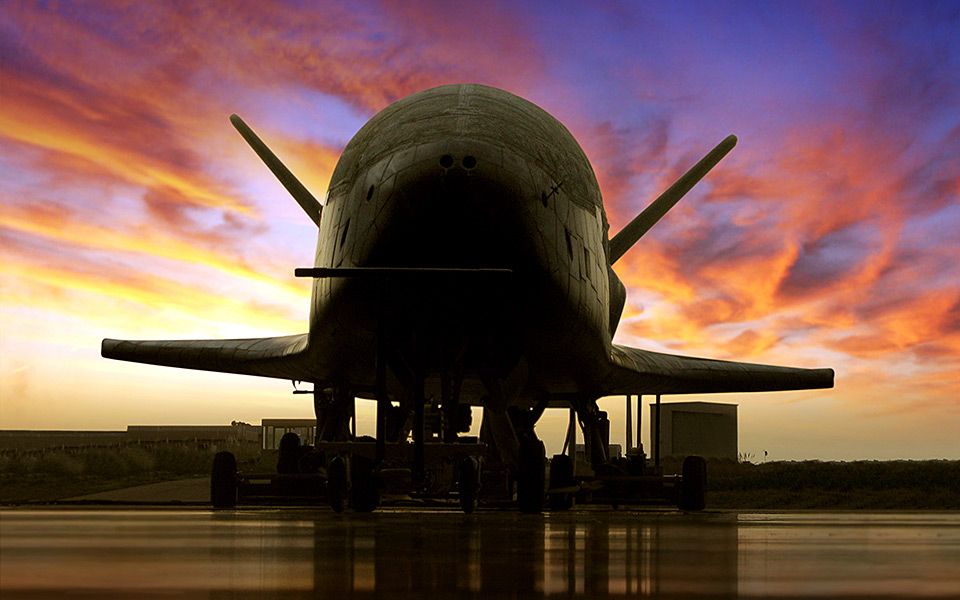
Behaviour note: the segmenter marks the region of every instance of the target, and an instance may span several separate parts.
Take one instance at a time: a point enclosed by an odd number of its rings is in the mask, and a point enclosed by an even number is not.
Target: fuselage
[[[464,402],[478,402],[483,380],[517,380],[519,396],[587,392],[606,367],[612,337],[623,301],[623,287],[608,266],[606,217],[595,175],[576,140],[557,120],[533,104],[501,90],[477,85],[450,85],[425,91],[396,102],[372,118],[347,145],[333,174],[318,235],[315,267],[494,268],[513,270],[508,278],[462,277],[391,278],[372,280],[316,278],[312,293],[309,346],[319,368],[318,379],[349,386],[359,395],[370,394],[374,382],[378,334],[389,339],[394,364],[406,365],[426,378],[428,394],[449,369],[462,371]]]

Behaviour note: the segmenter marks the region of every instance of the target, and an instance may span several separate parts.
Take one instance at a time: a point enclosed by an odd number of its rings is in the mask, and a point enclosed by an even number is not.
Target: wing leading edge
[[[306,358],[307,334],[278,337],[243,339],[201,340],[137,341],[106,339],[102,340],[101,355],[105,358],[164,366],[295,380],[310,380]]]
[[[736,362],[672,355],[623,346],[614,345],[611,354],[612,372],[607,382],[606,394],[679,394],[776,391],[833,388],[834,371],[828,368],[818,369],[809,369]]]

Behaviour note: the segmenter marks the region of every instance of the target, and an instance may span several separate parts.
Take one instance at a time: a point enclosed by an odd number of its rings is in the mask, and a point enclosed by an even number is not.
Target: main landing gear
[[[598,408],[595,401],[573,400],[570,404],[570,419],[563,453],[552,458],[549,469],[548,504],[552,510],[567,510],[575,503],[606,504],[615,507],[627,505],[659,505],[673,503],[683,511],[701,511],[706,505],[707,468],[705,459],[700,456],[687,456],[683,461],[681,475],[663,475],[657,454],[653,465],[647,464],[646,457],[639,448],[632,450],[632,426],[627,427],[628,452],[625,457],[608,457],[610,424],[606,414]],[[585,441],[583,455],[575,451],[576,429],[579,423]],[[657,426],[654,436],[654,447],[658,446],[659,430]]]
[[[235,456],[226,451],[215,456],[211,482],[211,502],[217,508],[229,508],[244,503],[329,505],[334,511],[372,512],[380,506],[385,495],[402,504],[448,504],[455,501],[465,513],[472,513],[478,506],[481,495],[485,446],[475,439],[461,436],[470,429],[472,417],[469,405],[444,404],[422,399],[422,392],[402,399],[399,404],[378,401],[378,437],[358,437],[354,425],[354,397],[342,390],[315,391],[317,430],[312,444],[303,444],[295,432],[286,432],[280,440],[276,454],[276,472],[268,474],[238,473]]]
[[[466,514],[475,512],[481,501],[502,506],[513,504],[523,513],[538,513],[545,508],[560,512],[585,503],[616,506],[672,503],[685,512],[704,510],[708,467],[701,456],[686,456],[681,475],[664,476],[657,464],[649,465],[639,449],[621,457],[608,458],[609,421],[594,403],[573,403],[564,452],[546,461],[544,443],[535,436],[534,425],[541,411],[531,409],[485,410],[480,440],[457,436],[469,428],[469,410],[443,410],[443,405],[426,401],[421,415],[408,408],[385,403],[390,411],[380,424],[387,439],[357,438],[348,422],[325,415],[317,421],[325,424],[313,445],[302,445],[296,433],[285,433],[279,444],[276,473],[258,476],[239,473],[234,455],[222,451],[214,457],[211,481],[211,504],[217,509],[232,508],[240,502],[326,504],[339,513],[349,508],[356,512],[376,511],[385,496],[401,503],[456,505]],[[583,452],[574,451],[578,423],[587,442]],[[352,416],[352,407],[336,407],[339,415]],[[454,424],[444,419],[451,415],[460,415]],[[330,408],[326,399],[317,405]]]

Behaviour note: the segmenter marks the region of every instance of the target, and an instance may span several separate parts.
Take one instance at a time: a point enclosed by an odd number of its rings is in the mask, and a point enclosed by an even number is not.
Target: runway
[[[556,597],[960,597],[960,513],[769,513],[578,510],[566,513],[523,515],[510,511],[481,511],[469,516],[446,510],[389,510],[366,515],[302,509],[258,509],[218,512],[196,509],[99,509],[8,509],[0,511],[0,594],[5,600],[74,592],[95,597],[149,597],[177,595],[192,597],[481,597],[485,598]]]

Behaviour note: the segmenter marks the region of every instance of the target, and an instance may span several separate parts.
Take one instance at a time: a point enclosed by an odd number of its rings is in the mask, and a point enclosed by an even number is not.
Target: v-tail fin
[[[613,265],[620,258],[675,205],[697,183],[724,157],[733,149],[737,142],[736,136],[730,134],[702,159],[692,167],[628,224],[609,242],[610,251],[609,264]]]
[[[229,117],[231,122],[240,134],[297,202],[314,223],[319,227],[321,221],[322,205],[244,121],[238,115],[234,114]]]

